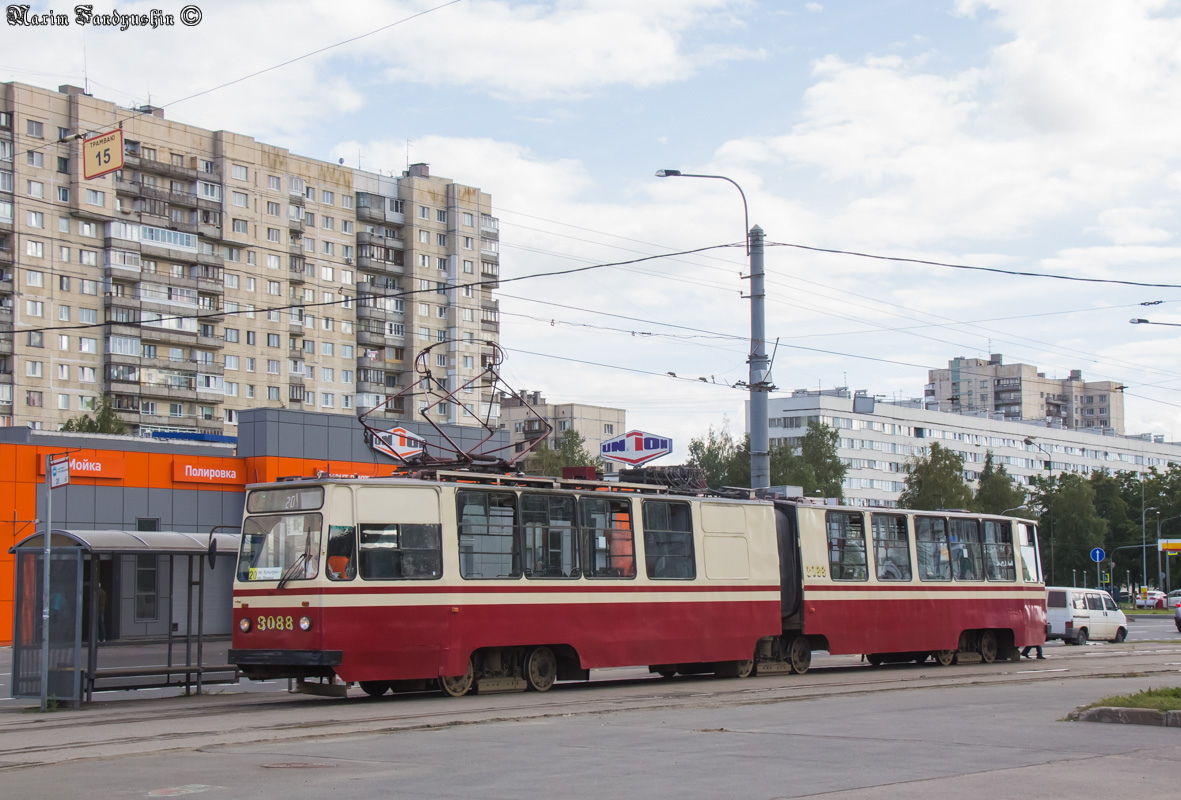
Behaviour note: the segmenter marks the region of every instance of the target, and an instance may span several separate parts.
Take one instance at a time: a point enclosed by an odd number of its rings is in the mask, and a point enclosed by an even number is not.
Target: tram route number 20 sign
[[[84,178],[89,180],[123,168],[124,164],[123,133],[121,128],[85,139],[82,146],[83,172]]]

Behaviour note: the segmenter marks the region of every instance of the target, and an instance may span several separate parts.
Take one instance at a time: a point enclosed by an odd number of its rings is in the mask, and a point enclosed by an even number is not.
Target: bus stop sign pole
[[[42,624],[41,688],[40,709],[43,713],[47,711],[49,672],[50,590],[51,571],[50,566],[51,549],[52,489],[69,484],[69,455],[46,455],[46,518],[43,539],[43,601]]]

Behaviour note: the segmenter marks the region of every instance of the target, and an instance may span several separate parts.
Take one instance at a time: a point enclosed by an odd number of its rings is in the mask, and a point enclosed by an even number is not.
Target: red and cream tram
[[[302,691],[340,695],[355,681],[370,695],[438,686],[449,696],[476,691],[548,690],[556,680],[587,679],[591,668],[644,665],[663,675],[703,672],[729,676],[807,671],[813,650],[866,654],[872,662],[935,658],[941,664],[1016,656],[1015,647],[1044,642],[1044,589],[1038,565],[1036,531],[1028,521],[955,512],[874,511],[787,500],[758,500],[682,494],[657,486],[440,471],[426,478],[296,480],[249,486],[234,591],[234,632],[230,658],[249,678],[297,678]]]

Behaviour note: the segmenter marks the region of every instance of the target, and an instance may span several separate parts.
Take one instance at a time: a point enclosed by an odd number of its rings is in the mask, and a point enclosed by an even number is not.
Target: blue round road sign
[[[1098,547],[1091,549],[1090,556],[1092,561],[1098,563],[1102,562],[1105,557],[1105,552],[1103,548]]]

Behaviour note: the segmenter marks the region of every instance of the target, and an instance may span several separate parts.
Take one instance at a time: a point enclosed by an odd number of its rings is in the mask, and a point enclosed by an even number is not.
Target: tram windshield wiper
[[[286,584],[300,572],[302,572],[305,564],[308,558],[308,553],[305,549],[283,573],[276,588],[282,590]]]

